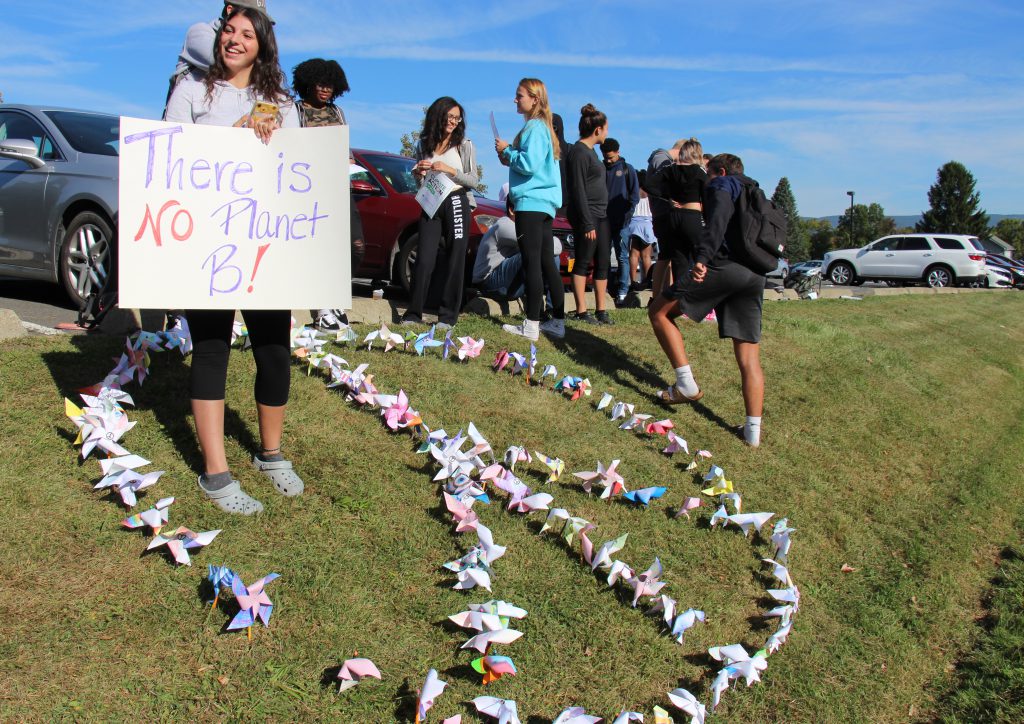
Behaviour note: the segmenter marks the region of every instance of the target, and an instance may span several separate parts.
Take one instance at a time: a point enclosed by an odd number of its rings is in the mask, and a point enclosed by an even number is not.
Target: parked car
[[[784,282],[791,272],[788,260],[780,258],[777,265],[776,269],[768,273],[765,277],[780,277]]]
[[[992,254],[988,254],[986,258],[986,262],[988,269],[994,268],[1005,271],[1010,277],[1012,286],[1020,288],[1024,288],[1024,265],[1017,261],[1001,255]]]
[[[418,187],[412,172],[416,160],[401,155],[354,148],[352,154],[357,166],[352,168],[351,185],[362,218],[366,251],[360,267],[353,271],[353,276],[382,280],[388,279],[403,286],[407,291],[411,289],[412,271],[418,247],[418,225],[421,209],[414,197]],[[505,204],[477,195],[467,252],[467,284],[480,240],[489,227],[505,214]],[[568,283],[568,264],[574,253],[571,226],[563,219],[555,218],[552,231],[562,244],[561,269],[564,283]]]
[[[983,286],[986,288],[1011,288],[1014,286],[1011,274],[1008,270],[994,266],[986,266],[986,277]]]
[[[87,296],[102,286],[109,272],[117,226],[119,117],[111,115],[56,107],[0,104],[0,275],[60,284],[74,304],[81,308]]]
[[[841,250],[825,253],[823,261],[827,279],[836,285],[859,284],[865,281],[905,281],[922,282],[931,287],[943,287],[961,284],[983,284],[986,278],[985,265],[986,253],[977,237],[951,234],[909,234],[883,237],[859,249]]]
[[[790,267],[790,274],[794,274],[798,272],[808,273],[814,270],[820,270],[822,266],[822,260],[808,260],[806,261],[800,262]]]

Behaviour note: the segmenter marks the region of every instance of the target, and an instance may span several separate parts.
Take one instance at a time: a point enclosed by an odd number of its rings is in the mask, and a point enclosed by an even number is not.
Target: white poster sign
[[[422,185],[416,194],[415,198],[429,218],[433,218],[443,201],[455,188],[456,184],[446,173],[431,171],[426,174]]]
[[[171,123],[122,117],[120,131],[119,237],[119,303],[122,307],[168,309],[306,309],[351,308],[349,148],[349,128],[342,126],[276,130],[267,146],[249,129]]]

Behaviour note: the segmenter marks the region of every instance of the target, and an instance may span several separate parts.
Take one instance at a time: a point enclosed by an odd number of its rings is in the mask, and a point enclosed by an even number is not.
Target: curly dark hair
[[[445,138],[447,125],[447,115],[454,108],[458,108],[463,120],[453,130],[449,144],[449,148],[458,148],[464,140],[467,120],[464,108],[454,99],[450,97],[441,97],[434,101],[427,110],[419,138],[420,158],[429,158]]]
[[[304,60],[293,68],[292,81],[292,87],[301,100],[308,102],[315,94],[317,85],[328,86],[334,89],[331,102],[350,90],[346,76],[342,68],[336,61],[319,58]]]
[[[278,103],[283,103],[289,100],[285,77],[279,65],[277,45],[272,24],[265,14],[257,10],[245,7],[234,6],[233,12],[225,18],[218,33],[214,48],[214,60],[205,78],[207,98],[211,98],[214,86],[217,81],[226,80],[228,73],[223,60],[220,40],[225,28],[237,17],[244,16],[251,22],[258,42],[258,53],[251,71],[250,86],[258,97]]]

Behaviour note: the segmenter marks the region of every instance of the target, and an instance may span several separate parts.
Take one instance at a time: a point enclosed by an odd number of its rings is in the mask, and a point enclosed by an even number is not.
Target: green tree
[[[837,224],[837,243],[844,248],[859,248],[880,237],[895,233],[896,227],[895,221],[886,215],[882,206],[876,203],[868,205],[858,204],[854,205],[851,213],[851,209],[847,208]],[[851,219],[852,223],[852,243],[851,240]]]
[[[1024,219],[1005,218],[1000,220],[992,230],[993,234],[1014,247],[1017,258],[1024,257]]]
[[[787,219],[787,257],[792,262],[807,260],[808,256],[807,233],[797,211],[797,204],[787,177],[782,177],[779,181],[771,199],[783,212]]]
[[[980,197],[975,189],[976,183],[974,177],[963,164],[951,160],[937,171],[937,182],[928,190],[929,210],[922,213],[922,219],[916,225],[917,232],[931,232],[969,234],[983,237],[988,235],[988,217],[984,210],[980,209]]]
[[[837,248],[836,230],[828,219],[807,219],[803,223],[808,242],[808,252],[813,259],[821,259],[825,253]]]
[[[415,158],[416,154],[416,149],[419,139],[420,131],[413,131],[402,135],[400,139],[401,148],[399,152],[400,155],[411,158]],[[477,190],[480,194],[485,195],[489,186],[482,181],[484,172],[483,166],[477,163],[477,175],[480,180]],[[426,107],[424,107],[424,115],[426,112]]]

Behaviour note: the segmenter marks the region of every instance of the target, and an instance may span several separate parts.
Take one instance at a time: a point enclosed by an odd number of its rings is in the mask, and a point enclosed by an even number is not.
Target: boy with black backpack
[[[758,259],[752,259],[751,244],[763,237],[764,243],[758,247],[775,245],[780,255],[782,243],[771,203],[762,204],[763,195],[756,182],[745,175],[741,159],[731,154],[719,154],[710,160],[704,199],[705,231],[695,251],[693,268],[662,294],[652,300],[648,313],[655,335],[676,372],[676,381],[659,394],[659,400],[668,405],[699,401],[704,394],[695,381],[676,319],[682,314],[699,323],[714,309],[717,317],[720,338],[731,338],[741,377],[746,416],[742,431],[744,442],[753,447],[759,446],[764,389],[759,347],[765,277]]]

